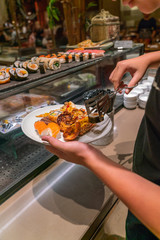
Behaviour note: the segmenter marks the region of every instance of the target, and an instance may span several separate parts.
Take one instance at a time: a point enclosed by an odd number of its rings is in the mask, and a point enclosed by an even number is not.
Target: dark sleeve
[[[137,32],[139,33],[141,29],[142,20],[141,20],[138,25],[138,29]]]
[[[157,27],[156,22],[156,21],[153,17],[152,20],[152,30],[156,30]]]

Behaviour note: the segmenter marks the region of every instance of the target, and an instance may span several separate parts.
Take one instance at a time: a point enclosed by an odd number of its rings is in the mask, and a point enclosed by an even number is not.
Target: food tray
[[[89,63],[93,63],[99,59],[103,58],[101,57],[96,57],[98,58],[91,59],[84,61],[80,62],[64,63],[60,69],[54,71],[48,70],[47,70],[45,74],[41,74],[39,71],[36,73],[30,73],[27,79],[23,81],[13,81],[13,80],[5,84],[1,84],[0,91],[0,99],[3,99],[5,95],[6,98],[6,91],[10,91],[22,86],[29,84],[33,84],[33,82],[40,81],[44,80],[44,84],[47,77],[51,77],[53,81],[55,79],[56,79],[59,74],[60,73],[64,73],[65,76],[65,72],[71,69],[74,69],[74,67],[82,67],[83,69],[83,65]]]
[[[113,46],[113,42],[110,42],[103,44],[99,46],[96,46],[86,47],[83,49],[93,49],[102,50],[106,50],[112,47]],[[73,49],[78,48],[78,45],[69,45],[65,47],[68,49]]]

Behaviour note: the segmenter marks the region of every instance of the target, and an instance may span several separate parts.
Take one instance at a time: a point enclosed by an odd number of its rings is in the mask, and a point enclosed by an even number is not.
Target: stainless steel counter
[[[52,240],[71,240],[90,239],[97,227],[108,212],[116,200],[116,196],[91,172],[87,169],[81,166],[68,163],[61,159],[59,159],[48,168],[21,189],[1,205],[0,210],[0,239],[3,240],[36,240]],[[98,147],[102,151],[108,156],[116,162],[122,164],[128,163],[127,165],[130,169],[132,164],[131,162],[134,143],[141,119],[144,113],[144,110],[138,108],[134,110],[128,110],[124,108],[115,114],[114,140],[110,145]]]

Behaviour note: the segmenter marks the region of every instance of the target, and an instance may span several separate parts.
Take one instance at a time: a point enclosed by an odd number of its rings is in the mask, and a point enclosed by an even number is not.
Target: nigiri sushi
[[[41,121],[38,121],[34,123],[34,126],[37,132],[40,136],[40,137],[45,136],[51,136],[55,138],[60,138],[60,126],[59,128],[58,124],[52,122],[47,125],[45,122]]]

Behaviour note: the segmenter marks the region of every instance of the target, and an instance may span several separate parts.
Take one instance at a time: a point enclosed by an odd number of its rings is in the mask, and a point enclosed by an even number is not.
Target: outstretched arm
[[[66,142],[64,143],[52,137],[43,137],[43,140],[48,141],[51,146],[46,146],[47,149],[59,157],[71,162],[82,165],[88,168],[92,171],[123,201],[136,217],[158,237],[160,237],[160,229],[159,225],[160,219],[160,187],[154,184],[134,173],[115,163],[108,158],[104,155],[98,150],[87,144],[82,143],[74,141],[72,142]]]
[[[155,52],[149,53],[148,53],[132,59],[120,61],[117,64],[115,68],[112,72],[109,79],[113,84],[115,89],[117,89],[120,84],[122,78],[125,73],[128,72],[131,74],[132,78],[128,85],[128,87],[132,87],[136,85],[141,79],[145,73],[147,69],[147,68],[151,67],[154,68],[159,66],[160,62],[160,51]]]

